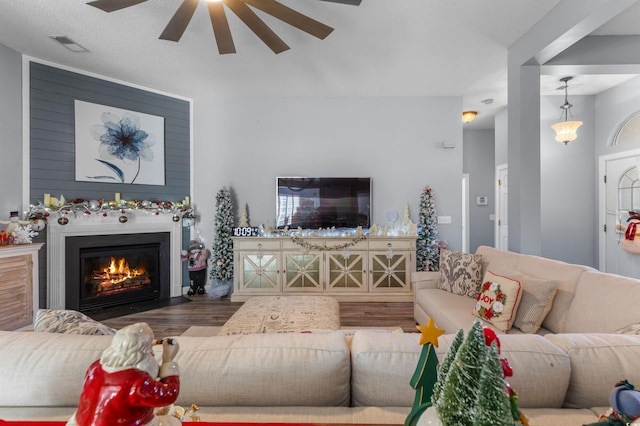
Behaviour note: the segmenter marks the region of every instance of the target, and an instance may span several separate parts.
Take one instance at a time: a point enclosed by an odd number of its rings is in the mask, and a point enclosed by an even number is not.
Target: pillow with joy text
[[[440,276],[438,287],[443,290],[460,295],[465,295],[472,298],[476,298],[478,293],[482,278],[482,255],[472,254],[459,252],[455,252],[445,249],[441,249],[439,262]]]
[[[474,314],[483,320],[491,324],[497,330],[504,333],[508,332],[512,325],[522,296],[522,287],[520,282],[491,272],[487,271],[484,276],[474,309]]]

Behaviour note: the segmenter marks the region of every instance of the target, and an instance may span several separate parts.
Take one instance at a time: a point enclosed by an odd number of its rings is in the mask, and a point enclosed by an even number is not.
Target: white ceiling
[[[200,3],[180,42],[161,41],[158,37],[180,4],[181,0],[152,0],[109,14],[86,4],[87,0],[3,0],[0,18],[0,43],[29,56],[170,93],[197,99],[204,97],[427,96],[463,96],[463,108],[480,111],[474,128],[492,128],[494,113],[505,106],[507,97],[506,69],[507,49],[561,0],[364,0],[358,7],[316,0],[279,0],[284,4],[336,29],[324,40],[319,40],[258,11],[263,19],[292,49],[275,56],[232,12],[227,12],[237,53],[219,56],[205,4]],[[576,76],[569,94],[597,93],[634,76]],[[640,34],[640,5],[636,5],[599,30],[595,34]],[[63,34],[88,49],[90,53],[73,53],[48,37]],[[545,76],[541,83],[543,93],[552,94],[559,85],[557,76]],[[481,100],[493,98],[493,104],[485,105]]]

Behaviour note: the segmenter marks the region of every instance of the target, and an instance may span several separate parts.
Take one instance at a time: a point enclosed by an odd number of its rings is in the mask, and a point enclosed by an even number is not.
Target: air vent
[[[60,43],[66,48],[71,51],[76,53],[91,52],[85,48],[66,36],[48,36],[52,39]]]

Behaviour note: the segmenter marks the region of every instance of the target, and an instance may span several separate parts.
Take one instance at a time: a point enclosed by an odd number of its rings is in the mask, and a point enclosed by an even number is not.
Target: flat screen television
[[[278,177],[276,184],[277,193],[276,208],[276,228],[283,228],[287,226],[291,228],[315,229],[322,228],[354,228],[358,226],[365,228],[370,227],[371,209],[371,178],[334,178],[312,177]]]

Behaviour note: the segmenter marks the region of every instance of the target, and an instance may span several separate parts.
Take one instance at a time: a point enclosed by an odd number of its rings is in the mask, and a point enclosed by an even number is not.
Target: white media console
[[[264,295],[288,295],[317,294],[330,295],[341,301],[412,301],[411,276],[416,267],[416,236],[354,238],[346,237],[314,237],[297,238],[287,237],[233,237],[234,257],[234,290],[231,301],[244,301],[253,296]]]

